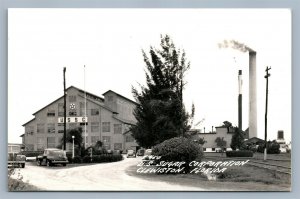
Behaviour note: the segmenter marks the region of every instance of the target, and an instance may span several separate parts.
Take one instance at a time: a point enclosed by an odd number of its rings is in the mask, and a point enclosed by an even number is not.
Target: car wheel
[[[47,162],[47,167],[53,166],[52,165],[50,160],[49,159]]]
[[[37,166],[41,166],[41,164],[40,160],[37,160]]]
[[[22,166],[22,168],[25,168],[25,163],[23,163]]]
[[[65,168],[66,164],[65,163],[61,165],[63,165]]]

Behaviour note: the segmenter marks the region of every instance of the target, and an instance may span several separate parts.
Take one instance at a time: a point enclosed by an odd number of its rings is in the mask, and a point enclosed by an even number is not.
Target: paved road
[[[125,171],[129,166],[137,164],[142,158],[131,158],[129,159],[125,158],[124,160],[119,162],[98,164],[83,166],[73,167],[69,165],[66,167],[61,167],[59,166],[55,167],[35,166],[34,164],[28,163],[24,169],[20,169],[20,172],[23,177],[24,181],[28,181],[29,183],[38,187],[43,190],[48,191],[100,191],[175,191],[204,191],[206,190],[196,187],[191,187],[172,184],[164,182],[150,181],[145,179],[134,177],[127,175]]]

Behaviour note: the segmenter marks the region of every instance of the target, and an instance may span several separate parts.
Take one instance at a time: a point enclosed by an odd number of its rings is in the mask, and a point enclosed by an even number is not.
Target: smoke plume
[[[242,52],[255,52],[255,51],[246,45],[235,40],[229,40],[231,41],[225,40],[224,39],[223,43],[219,43],[218,46],[220,48],[230,48],[238,50]]]

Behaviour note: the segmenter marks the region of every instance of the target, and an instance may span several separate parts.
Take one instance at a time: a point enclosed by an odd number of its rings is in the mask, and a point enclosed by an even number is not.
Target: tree
[[[72,136],[74,136],[74,145],[77,145],[80,152],[82,148],[83,139],[82,134],[82,129],[81,127],[77,127],[79,128],[70,129],[67,131],[66,136],[66,143],[73,143],[73,139]],[[61,143],[63,143],[63,138],[62,136]]]
[[[222,127],[226,127],[227,128],[227,132],[229,132],[229,130],[232,126],[232,123],[228,121],[224,121]]]
[[[136,88],[132,88],[133,95],[139,103],[134,110],[134,114],[137,120],[136,126],[131,127],[132,134],[140,146],[147,148],[151,147],[168,139],[179,136],[184,135],[187,130],[189,130],[194,113],[194,107],[193,105],[191,114],[187,113],[183,104],[183,99],[182,92],[186,83],[184,81],[185,72],[189,69],[190,64],[186,63],[185,52],[175,48],[175,46],[168,35],[161,37],[161,49],[157,49],[151,46],[148,56],[143,50],[143,56],[146,67],[145,73],[146,77],[146,85],[141,87],[140,93]]]
[[[245,133],[237,127],[234,128],[234,133],[232,137],[230,147],[233,149],[231,150],[241,149],[243,142],[245,138]]]
[[[200,138],[195,142],[201,145],[203,145],[208,142],[203,138],[205,137],[201,138]]]
[[[224,137],[220,138],[222,137],[217,137],[215,141],[216,142],[218,147],[222,149],[221,150],[222,156],[223,154],[224,148],[226,147],[227,143],[224,139]]]

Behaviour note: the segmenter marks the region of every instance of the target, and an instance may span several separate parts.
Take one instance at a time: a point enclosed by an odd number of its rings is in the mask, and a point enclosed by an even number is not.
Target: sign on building
[[[84,123],[88,122],[88,118],[86,117],[66,117],[66,123]],[[59,117],[58,119],[58,123],[64,123],[64,117]]]

